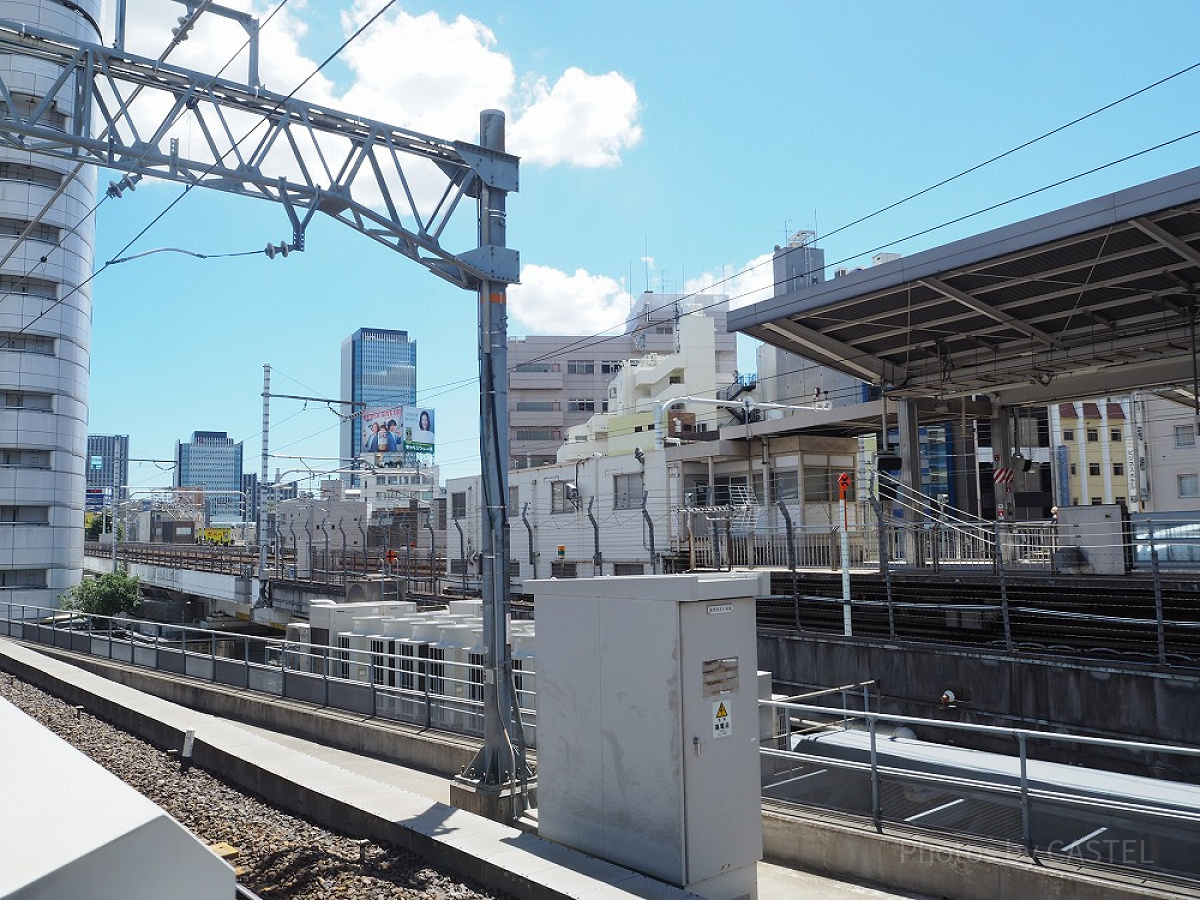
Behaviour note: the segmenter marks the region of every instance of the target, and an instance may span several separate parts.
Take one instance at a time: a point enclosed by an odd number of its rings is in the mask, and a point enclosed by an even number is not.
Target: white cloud
[[[480,110],[501,107],[508,105],[516,79],[511,59],[494,49],[496,38],[486,26],[461,15],[449,22],[433,11],[416,16],[400,11],[382,16],[347,47],[340,57],[353,73],[353,83],[338,99],[338,106],[370,118],[438,137],[474,139],[478,129]],[[342,17],[348,35],[374,13],[361,1]]]
[[[641,129],[637,122],[639,106],[636,90],[632,82],[617,72],[596,76],[572,66],[551,86],[545,78],[536,78],[524,85],[528,95],[525,106],[511,127],[511,148],[527,161],[548,166],[567,164],[583,167],[610,167],[619,164],[623,150],[636,145],[641,140]]]
[[[704,293],[729,295],[730,307],[734,309],[770,298],[773,294],[773,278],[772,253],[765,253],[741,265],[725,265],[717,272],[707,272],[687,280],[684,286],[684,293]]]
[[[541,265],[527,265],[522,268],[521,283],[509,287],[509,313],[516,324],[534,333],[573,335],[588,335],[623,329],[631,304],[631,297],[617,280],[578,269],[572,274]]]
[[[527,163],[551,166],[609,167],[619,164],[622,152],[640,142],[639,103],[634,83],[618,72],[594,75],[572,66],[554,81],[536,72],[517,79],[513,62],[497,45],[495,34],[483,23],[462,15],[445,20],[436,12],[413,15],[396,8],[379,17],[340,53],[339,62],[350,74],[349,84],[335,83],[327,72],[313,76],[298,93],[308,100],[439,138],[477,139],[479,111],[496,107],[509,111],[508,148]],[[286,94],[311,75],[318,62],[301,52],[301,41],[310,38],[304,2],[292,2],[265,24],[261,30],[260,77],[271,92]],[[201,16],[188,39],[172,50],[169,63],[213,74],[247,38],[240,25],[211,13]],[[135,53],[156,58],[171,40],[170,30],[183,7],[151,0],[130,0],[126,46]],[[377,0],[358,0],[340,16],[342,33],[321,36],[322,58],[378,11]],[[247,80],[245,52],[222,75],[235,83]],[[227,7],[253,11],[264,22],[271,9],[243,0],[227,0]]]

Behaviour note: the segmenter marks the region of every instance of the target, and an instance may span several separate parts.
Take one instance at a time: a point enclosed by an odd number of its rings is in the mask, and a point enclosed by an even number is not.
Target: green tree
[[[86,579],[62,595],[59,602],[63,609],[76,610],[89,614],[110,616],[132,611],[140,602],[140,579],[123,571],[104,574],[92,579]]]
[[[108,534],[112,531],[113,519],[111,513],[105,511],[100,513],[88,514],[85,520],[85,539],[94,541],[100,539],[102,535]],[[124,540],[124,530],[122,522],[118,522],[116,528],[118,540]]]

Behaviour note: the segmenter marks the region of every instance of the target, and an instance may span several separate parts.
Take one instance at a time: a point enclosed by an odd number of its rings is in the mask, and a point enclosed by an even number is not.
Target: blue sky
[[[479,109],[497,104],[509,114],[510,150],[522,156],[521,191],[509,198],[509,244],[521,252],[524,284],[511,290],[510,334],[598,332],[619,324],[631,298],[644,290],[694,290],[750,268],[722,286],[739,304],[763,298],[770,271],[760,261],[793,230],[817,230],[828,262],[863,263],[877,248],[906,254],[1196,165],[1200,138],[1193,137],[917,238],[904,238],[1197,130],[1198,68],[1022,151],[849,229],[845,225],[1200,61],[1192,35],[1200,13],[1191,1],[1122,5],[1078,2],[983,4],[939,2],[562,3],[513,2],[397,3],[309,86],[310,96],[331,106],[442,137],[475,140]],[[360,326],[405,329],[418,344],[419,403],[438,409],[438,455],[443,477],[477,472],[478,409],[475,298],[331,220],[319,218],[308,228],[306,252],[272,260],[263,256],[202,260],[164,253],[109,267],[94,280],[90,432],[128,434],[133,458],[171,459],[175,442],[198,430],[225,431],[245,444],[246,470],[258,471],[263,363],[272,364],[274,392],[336,398],[340,341]],[[291,235],[284,211],[270,204],[198,189],[193,191],[124,253],[169,246],[212,254],[256,250]],[[270,90],[287,93],[384,1],[292,3],[264,31],[262,74]],[[97,265],[117,255],[181,190],[147,181],[97,212]],[[272,452],[289,455],[337,456],[337,419],[320,403],[272,402]],[[157,57],[180,8],[161,0],[130,0],[130,50]],[[209,72],[233,53],[229,35],[202,22],[170,61]],[[129,481],[145,488],[170,483],[166,466],[132,465]],[[300,463],[273,459],[271,471]]]

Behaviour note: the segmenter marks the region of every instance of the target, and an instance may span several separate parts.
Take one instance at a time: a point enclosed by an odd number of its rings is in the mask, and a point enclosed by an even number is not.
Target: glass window
[[[1089,463],[1089,476],[1100,476],[1100,463]]]
[[[26,334],[5,331],[0,333],[0,350],[34,353],[44,355],[54,355],[54,339],[50,336]]]
[[[1066,442],[1073,442],[1075,439],[1074,429],[1063,429],[1063,440]]]
[[[1112,442],[1121,442],[1123,439],[1123,433],[1121,428],[1114,428],[1110,430],[1110,438]]]
[[[576,508],[573,501],[577,493],[577,489],[567,481],[553,481],[551,485],[551,513],[575,512]]]
[[[799,485],[797,472],[791,471],[775,471],[771,475],[772,485],[771,496],[773,501],[798,499],[799,494]]]
[[[613,508],[626,510],[631,509],[636,509],[641,507],[643,489],[643,475],[642,472],[614,475],[614,495]]]
[[[47,583],[46,570],[31,569],[0,569],[0,588],[45,588]]]
[[[1086,440],[1090,443],[1099,441],[1098,433],[1098,428],[1086,428]]]
[[[1176,448],[1184,448],[1196,446],[1196,433],[1195,426],[1190,423],[1185,425],[1177,425],[1174,427],[1175,443]]]
[[[1195,473],[1186,473],[1177,475],[1178,491],[1179,498],[1195,498],[1200,497],[1200,476]]]
[[[1124,465],[1121,463],[1113,463],[1113,476],[1124,476]]]
[[[560,436],[560,432],[556,429],[544,428],[515,428],[514,439],[518,441],[543,441],[558,440]]]
[[[50,394],[16,391],[7,391],[4,395],[4,407],[12,409],[23,409],[48,412],[52,410],[52,398]]]
[[[467,510],[466,492],[455,492],[451,494],[451,517],[455,519],[465,518]]]
[[[49,507],[37,506],[0,506],[0,523],[9,524],[48,524],[49,518]]]
[[[595,365],[594,361],[588,360],[568,360],[567,367],[567,374],[594,374],[595,370]]]
[[[595,402],[593,399],[581,398],[568,399],[568,411],[577,412],[591,412],[595,411]]]
[[[0,466],[39,469],[50,469],[50,450],[27,450],[11,448],[0,451]],[[103,467],[92,465],[94,469]],[[92,459],[103,459],[97,456]]]
[[[803,473],[803,499],[807,502],[833,501],[839,498],[837,479],[840,472],[827,467],[805,466]],[[848,496],[852,496],[852,492],[848,492]]]
[[[1071,462],[1069,469],[1071,477],[1077,475],[1077,464]]]

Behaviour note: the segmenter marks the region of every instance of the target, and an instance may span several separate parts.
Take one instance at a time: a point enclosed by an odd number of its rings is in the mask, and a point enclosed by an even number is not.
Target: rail
[[[268,574],[274,580],[344,585],[349,581],[375,574],[389,574],[429,582],[436,578],[444,580],[445,557],[436,557],[431,568],[427,554],[399,554],[394,562],[389,562],[386,547],[370,548],[367,557],[360,551],[343,555],[336,548],[327,553],[315,548],[310,557],[310,564],[301,570],[293,552],[287,548],[268,557]],[[246,577],[252,577],[257,571],[258,549],[254,547],[138,542],[117,542],[115,560],[118,566],[145,564]],[[91,541],[85,543],[85,554],[95,558],[114,559],[112,544]]]

